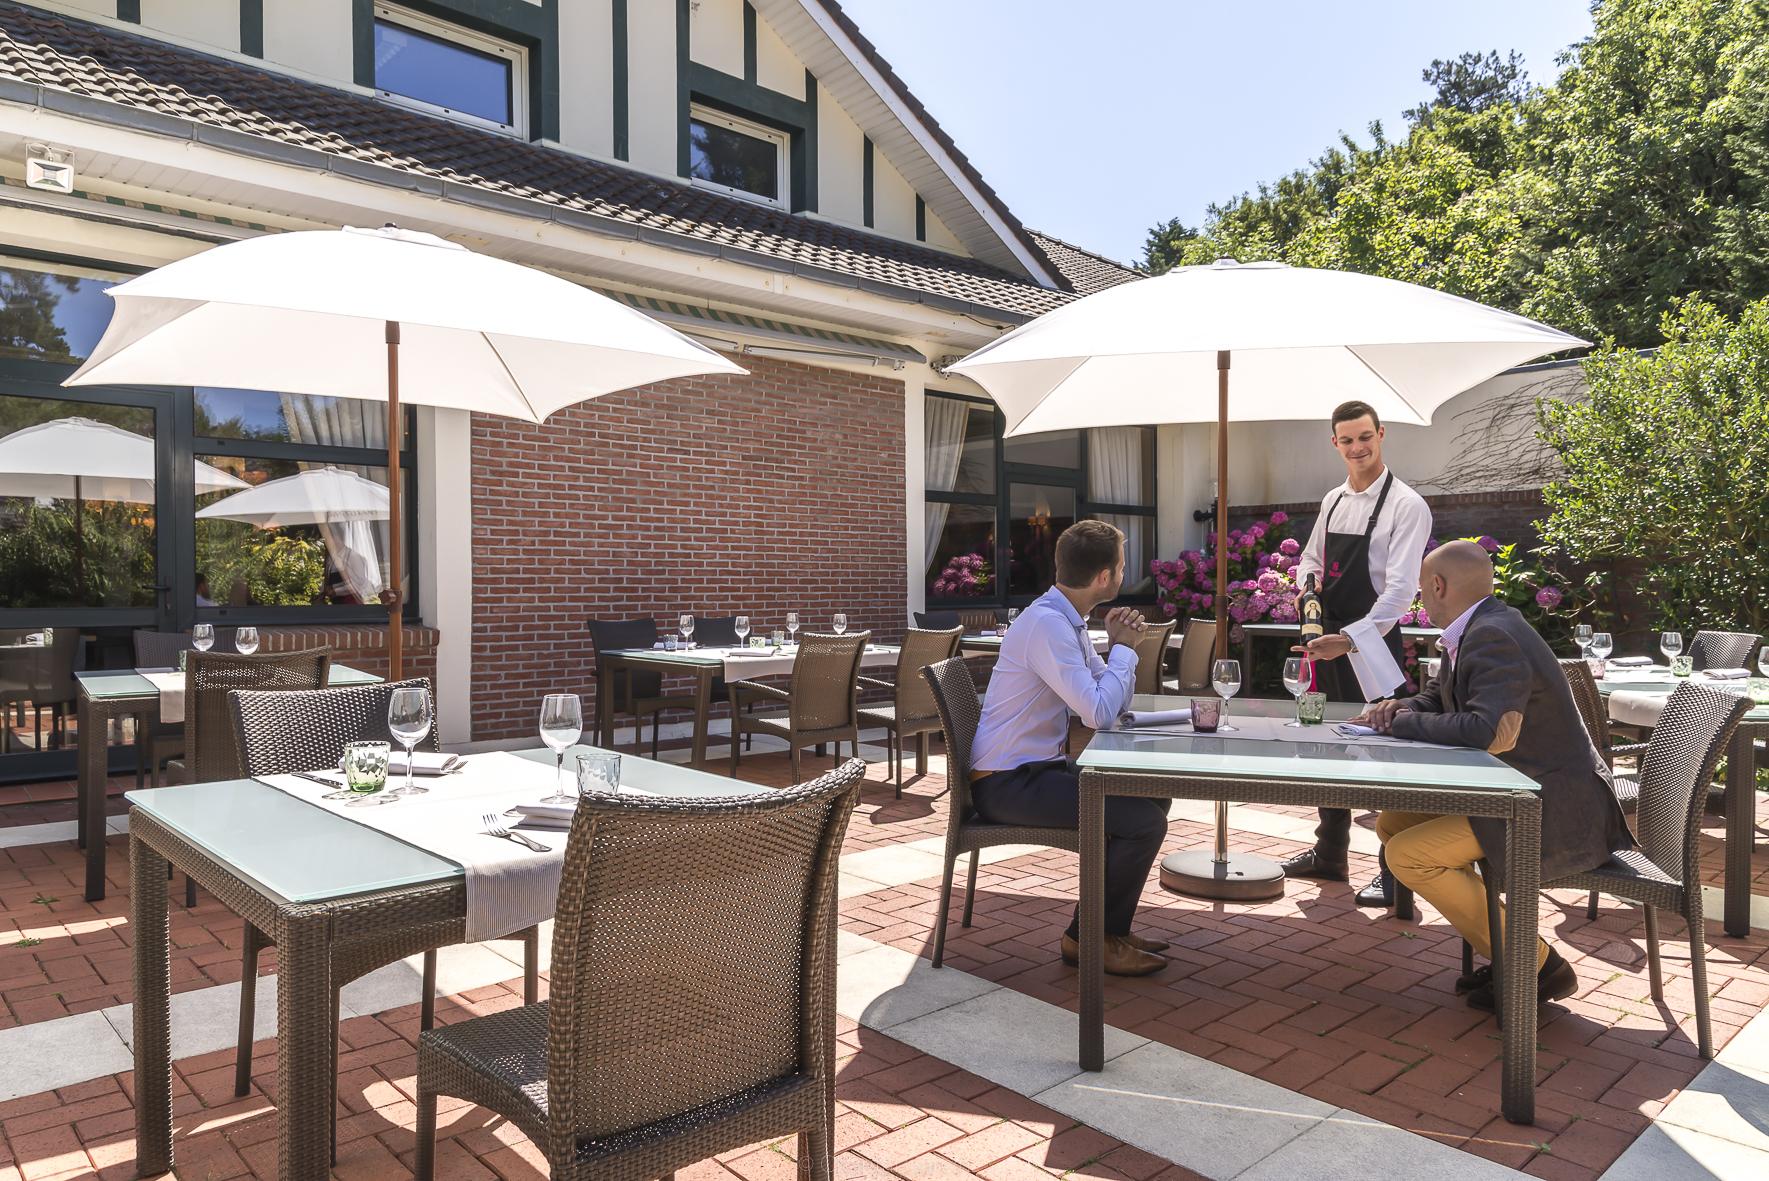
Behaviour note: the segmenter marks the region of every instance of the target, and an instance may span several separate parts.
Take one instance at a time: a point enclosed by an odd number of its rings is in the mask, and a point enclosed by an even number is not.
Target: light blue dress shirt
[[[1104,660],[1098,655],[1081,616],[1059,588],[1054,587],[1023,610],[1004,638],[987,690],[972,756],[973,770],[992,772],[1062,758],[1072,712],[1093,730],[1109,729],[1132,703],[1138,658],[1132,647],[1114,644]]]

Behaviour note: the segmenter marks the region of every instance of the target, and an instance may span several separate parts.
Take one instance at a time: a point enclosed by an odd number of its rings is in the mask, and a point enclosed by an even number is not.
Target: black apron
[[[1342,533],[1332,531],[1332,516],[1344,494],[1336,497],[1326,510],[1322,584],[1320,591],[1325,631],[1336,635],[1347,625],[1368,616],[1380,597],[1372,582],[1369,554],[1370,540],[1384,506],[1394,479],[1391,471],[1387,473],[1378,499],[1362,533]],[[1331,701],[1362,703],[1366,700],[1347,656],[1320,664],[1321,681]],[[1403,667],[1401,629],[1397,624],[1383,637],[1398,666]]]

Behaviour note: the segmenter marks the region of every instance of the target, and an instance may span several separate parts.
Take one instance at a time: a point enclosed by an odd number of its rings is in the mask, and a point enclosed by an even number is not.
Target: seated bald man
[[[1450,620],[1443,632],[1440,673],[1416,696],[1376,703],[1362,717],[1370,725],[1401,738],[1487,750],[1538,783],[1542,790],[1542,879],[1593,869],[1634,843],[1611,787],[1609,770],[1593,746],[1554,654],[1518,611],[1493,597],[1494,577],[1490,557],[1478,544],[1454,541],[1423,559],[1421,596],[1432,620]],[[1473,864],[1484,856],[1495,874],[1504,873],[1506,829],[1501,820],[1384,811],[1376,826],[1394,876],[1432,904],[1490,962],[1491,953],[1484,888]],[[1574,969],[1542,940],[1537,949],[1538,1004],[1570,996],[1579,986]],[[1494,1010],[1494,992],[1490,965],[1456,982],[1471,1008]]]

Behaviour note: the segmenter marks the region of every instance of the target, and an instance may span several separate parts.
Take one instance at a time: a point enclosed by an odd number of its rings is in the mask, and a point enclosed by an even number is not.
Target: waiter
[[[1385,467],[1381,451],[1385,433],[1376,410],[1361,401],[1349,401],[1336,408],[1331,419],[1332,444],[1345,464],[1347,480],[1326,495],[1296,571],[1298,588],[1305,588],[1311,575],[1317,578],[1326,632],[1306,645],[1331,700],[1361,703],[1389,698],[1404,688],[1400,619],[1412,604],[1433,517],[1424,499]],[[1315,847],[1282,863],[1286,876],[1346,881],[1351,817],[1349,810],[1321,808]],[[1384,863],[1377,879],[1357,893],[1358,906],[1386,907],[1392,899],[1392,880]]]

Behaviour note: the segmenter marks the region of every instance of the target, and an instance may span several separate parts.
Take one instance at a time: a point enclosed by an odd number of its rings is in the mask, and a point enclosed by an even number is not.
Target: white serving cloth
[[[1646,691],[1618,690],[1608,697],[1608,709],[1611,720],[1618,723],[1649,728],[1656,726],[1669,695]]]
[[[185,673],[181,671],[136,670],[156,688],[159,696],[159,719],[162,724],[169,725],[183,724],[185,716]]]
[[[1405,675],[1388,649],[1384,634],[1369,617],[1345,626],[1343,632],[1356,647],[1347,657],[1366,701],[1374,701],[1393,695],[1406,681]]]
[[[513,841],[484,835],[483,815],[499,814],[519,803],[533,803],[552,792],[555,767],[501,751],[468,757],[463,771],[423,781],[429,793],[379,806],[352,806],[352,800],[325,801],[328,787],[290,774],[261,778],[266,784],[462,866],[465,871],[467,902],[466,938],[475,942],[506,935],[552,917],[555,906],[567,833],[524,830],[525,835],[550,849],[549,854],[536,853]],[[401,785],[404,779],[390,777],[389,789]]]

